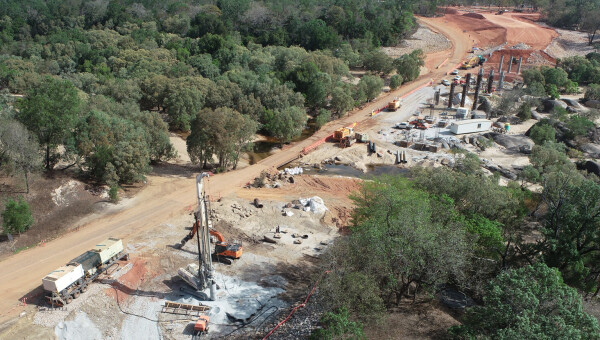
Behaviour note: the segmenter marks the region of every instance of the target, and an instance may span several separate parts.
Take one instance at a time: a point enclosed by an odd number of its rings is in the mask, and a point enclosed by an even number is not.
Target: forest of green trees
[[[0,162],[4,170],[19,169],[26,174],[41,167],[51,171],[58,163],[65,167],[76,166],[93,180],[113,186],[140,180],[149,172],[151,163],[167,160],[175,155],[168,138],[168,131],[191,133],[187,143],[191,159],[198,164],[223,170],[236,167],[239,157],[257,132],[272,136],[285,143],[301,133],[310,117],[315,117],[318,126],[377,96],[384,85],[383,78],[395,70],[394,87],[416,78],[423,61],[422,52],[394,60],[376,49],[380,45],[396,45],[414,26],[413,10],[425,8],[416,1],[373,2],[369,1],[305,1],[294,3],[275,1],[256,2],[247,0],[194,2],[190,1],[150,1],[98,0],[94,1],[5,1],[0,9],[0,87],[3,91],[0,116],[5,130],[0,136]],[[363,68],[370,72],[354,84],[349,68]],[[10,148],[11,130],[24,131],[18,139],[20,147]],[[42,151],[38,160],[30,145],[37,143]]]
[[[122,184],[140,181],[151,171],[151,165],[171,159],[176,155],[168,136],[172,131],[186,136],[188,152],[193,164],[222,171],[235,168],[257,132],[286,143],[299,136],[310,118],[318,127],[377,97],[387,81],[392,89],[417,78],[425,56],[420,49],[393,60],[377,48],[396,45],[415,28],[414,13],[429,15],[451,2],[406,0],[379,1],[357,0],[271,0],[163,1],[141,0],[5,0],[0,9],[0,170],[5,174],[22,175],[27,191],[31,172],[76,169],[87,181],[110,186],[112,194]],[[449,330],[450,336],[462,339],[599,339],[598,321],[583,311],[581,295],[596,296],[600,291],[600,186],[597,179],[578,172],[563,142],[591,133],[593,117],[557,110],[530,130],[536,144],[530,155],[531,165],[522,170],[520,180],[501,187],[497,176],[484,175],[475,154],[459,155],[456,168],[414,169],[406,177],[384,177],[364,182],[361,191],[352,195],[356,208],[347,235],[338,239],[320,262],[330,272],[321,283],[318,297],[325,312],[321,328],[312,335],[317,339],[365,337],[361,325],[377,320],[407,299],[437,294],[443,284],[468,293],[478,304],[466,309],[462,325]],[[586,85],[585,99],[600,100],[600,55],[562,59],[556,68],[544,67],[523,71],[526,95],[556,98],[561,93],[572,93]],[[530,6],[542,10],[549,24],[587,31],[593,44],[600,12],[598,0],[532,0],[528,1],[479,1],[479,5]],[[2,216],[7,232],[22,232],[34,222],[26,201],[10,199]],[[523,120],[529,119],[533,102],[525,101],[519,109]],[[367,73],[355,82],[350,69],[366,69]],[[528,191],[523,182],[539,185],[540,192]],[[566,126],[571,135],[558,135],[558,126]],[[458,4],[471,4],[475,1],[454,1]]]

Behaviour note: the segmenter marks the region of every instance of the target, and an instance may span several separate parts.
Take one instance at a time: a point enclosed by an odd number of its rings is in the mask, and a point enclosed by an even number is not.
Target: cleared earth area
[[[444,100],[448,100],[448,89],[438,84],[465,59],[474,46],[485,49],[505,44],[508,51],[518,44],[529,57],[535,52],[551,54],[544,61],[532,60],[526,64],[539,65],[559,56],[548,50],[569,34],[537,25],[537,16],[512,13],[499,16],[489,13],[473,15],[452,9],[444,17],[418,18],[420,26],[404,46],[386,49],[386,53],[397,56],[420,47],[427,53],[424,71],[418,79],[386,94],[340,119],[327,124],[308,139],[291,144],[254,164],[207,178],[206,192],[210,199],[210,214],[215,227],[228,240],[235,240],[243,244],[244,254],[230,265],[216,263],[218,301],[208,302],[189,290],[176,271],[198,260],[196,244],[192,241],[180,250],[176,246],[189,231],[194,221],[193,212],[196,208],[195,168],[189,162],[182,136],[170,135],[179,155],[177,161],[157,167],[144,187],[132,197],[109,211],[98,212],[94,217],[78,221],[76,230],[0,261],[0,322],[0,338],[72,339],[91,338],[119,339],[140,338],[189,339],[193,332],[193,318],[161,313],[165,301],[209,305],[212,324],[209,336],[215,338],[261,338],[305,299],[319,277],[317,259],[350,224],[353,202],[348,196],[359,189],[362,182],[352,171],[377,173],[376,165],[389,165],[380,173],[399,173],[414,165],[444,166],[454,161],[448,150],[436,152],[408,150],[408,164],[397,165],[395,153],[403,150],[395,143],[403,139],[423,140],[429,137],[415,130],[408,132],[392,128],[395,124],[426,114],[442,119],[443,105],[427,110],[435,91],[439,89]],[[58,309],[49,308],[43,301],[40,280],[51,271],[109,236],[122,237],[131,260],[121,262],[94,284],[92,288],[68,306]],[[367,331],[368,338],[440,338],[449,327],[458,323],[452,311],[434,299],[410,305],[401,305],[385,319],[389,326]],[[432,128],[428,132],[475,152],[498,168],[528,165],[527,156],[497,143],[482,152],[470,138],[456,138]],[[319,307],[309,304],[275,334],[273,338],[305,338],[318,321]],[[368,133],[379,146],[380,153],[369,153],[361,142],[343,150],[337,143],[325,141],[337,128],[357,123],[357,131]],[[371,113],[398,97],[404,98],[402,108],[395,112]],[[64,183],[54,200],[77,201],[68,195],[77,184]],[[290,175],[277,169],[296,165],[302,167],[305,173]],[[521,137],[534,121],[515,128],[508,134]],[[337,169],[351,169],[348,176],[331,176]],[[264,184],[260,189],[249,186],[262,175]],[[308,155],[302,151],[314,147]],[[253,203],[258,199],[262,206]]]

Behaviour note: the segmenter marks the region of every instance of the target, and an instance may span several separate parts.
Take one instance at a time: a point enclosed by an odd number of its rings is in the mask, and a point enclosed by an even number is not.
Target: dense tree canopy
[[[586,339],[597,339],[600,328],[596,319],[582,311],[582,305],[581,298],[575,289],[569,287],[563,283],[560,273],[555,269],[549,268],[542,263],[517,269],[512,269],[502,273],[487,285],[483,306],[471,307],[467,312],[462,326],[454,327],[451,332],[458,338],[465,339]]]

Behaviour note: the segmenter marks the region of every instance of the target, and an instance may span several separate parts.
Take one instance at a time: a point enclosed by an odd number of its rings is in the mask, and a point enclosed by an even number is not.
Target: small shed
[[[455,121],[451,124],[449,128],[452,133],[457,134],[464,134],[471,133],[488,131],[491,127],[492,123],[490,120],[484,119],[472,119],[468,120]]]

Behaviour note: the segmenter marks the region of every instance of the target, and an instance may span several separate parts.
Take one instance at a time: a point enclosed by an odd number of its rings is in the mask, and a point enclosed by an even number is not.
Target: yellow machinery
[[[388,111],[397,111],[397,110],[400,106],[400,101],[398,100],[394,100],[390,102],[389,102],[387,107]]]
[[[482,64],[488,60],[484,57],[480,55],[475,55],[470,59],[462,64],[460,68],[463,69],[469,69],[477,67],[479,65],[484,65]]]
[[[350,126],[344,127],[334,131],[333,137],[335,141],[340,141],[346,137],[350,136],[351,137],[354,133],[354,128],[357,124],[358,123],[354,123]]]

